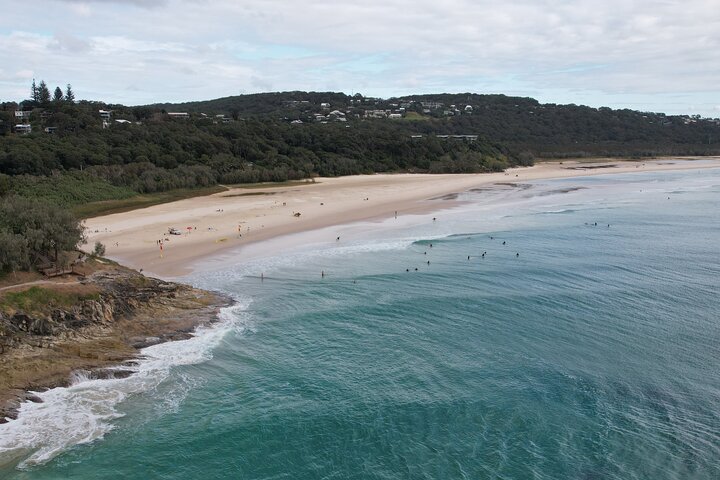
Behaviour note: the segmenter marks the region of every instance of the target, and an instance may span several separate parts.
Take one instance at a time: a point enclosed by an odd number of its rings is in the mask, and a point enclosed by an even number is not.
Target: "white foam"
[[[141,351],[142,357],[135,366],[121,368],[125,370],[134,370],[134,374],[126,378],[93,380],[81,372],[74,374],[71,386],[64,388],[56,388],[37,394],[43,403],[25,403],[21,405],[18,418],[0,426],[0,465],[18,462],[18,468],[22,469],[49,461],[63,451],[73,446],[91,442],[102,437],[114,428],[113,421],[124,415],[117,410],[118,404],[130,396],[142,393],[154,388],[167,379],[173,367],[199,363],[212,359],[212,351],[229,331],[235,331],[241,333],[252,326],[246,311],[249,304],[247,299],[220,311],[218,322],[206,327],[199,327],[192,338],[150,346]],[[187,381],[168,400],[168,406],[176,410],[189,391]]]
[[[301,265],[307,265],[318,259],[325,258],[346,258],[352,255],[385,251],[404,250],[410,247],[419,238],[415,237],[408,237],[382,241],[369,241],[339,245],[327,243],[321,244],[305,244],[293,250],[283,252],[283,254],[250,259],[240,262],[233,263],[228,267],[221,269],[206,270],[192,275],[188,280],[192,283],[201,287],[216,286],[220,284],[225,284],[229,281],[258,276],[262,273],[267,276],[271,275],[275,272]],[[428,239],[439,237],[436,235],[429,235]]]

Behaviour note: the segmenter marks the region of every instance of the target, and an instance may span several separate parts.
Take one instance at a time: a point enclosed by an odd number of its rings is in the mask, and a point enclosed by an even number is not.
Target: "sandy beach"
[[[177,277],[191,273],[198,262],[211,256],[236,250],[242,256],[242,247],[273,238],[347,223],[441,210],[453,206],[453,199],[437,198],[485,185],[593,175],[720,167],[720,157],[703,158],[664,159],[632,162],[614,160],[587,162],[569,161],[540,163],[532,167],[514,168],[501,173],[442,175],[414,174],[383,174],[330,178],[316,178],[314,182],[237,188],[205,197],[199,197],[127,212],[98,217],[86,220],[88,251],[97,240],[106,245],[106,256],[145,273],[162,277]],[[168,235],[168,228],[176,228],[181,235]]]

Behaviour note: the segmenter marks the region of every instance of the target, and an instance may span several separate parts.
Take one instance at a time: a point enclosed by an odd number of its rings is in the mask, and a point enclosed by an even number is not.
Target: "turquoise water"
[[[27,408],[27,425],[0,431],[0,448],[22,445],[22,450],[6,453],[0,476],[10,479],[100,478],[393,479],[419,478],[586,479],[720,479],[720,170],[644,173],[541,182],[461,195],[467,203],[454,210],[327,231],[330,242],[302,247],[276,258],[261,258],[194,275],[191,282],[233,294],[240,303],[224,313],[222,322],[193,340],[151,349],[135,380],[85,382]]]

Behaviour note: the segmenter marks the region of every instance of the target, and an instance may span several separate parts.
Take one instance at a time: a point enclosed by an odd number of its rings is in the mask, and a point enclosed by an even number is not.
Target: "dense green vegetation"
[[[47,202],[10,195],[0,200],[0,272],[25,270],[37,265],[61,262],[61,253],[74,250],[83,238],[82,227],[73,215],[65,209]]]
[[[162,201],[163,193],[178,191],[187,196],[189,190],[224,184],[288,181],[314,177],[379,172],[416,172],[449,173],[497,171],[516,164],[529,165],[538,157],[605,156],[637,157],[668,154],[704,155],[720,153],[720,121],[689,117],[568,105],[542,105],[533,99],[495,95],[456,94],[412,96],[382,100],[336,93],[296,92],[248,95],[175,105],[125,106],[75,100],[70,86],[53,94],[43,82],[31,89],[32,99],[19,105],[11,102],[0,104],[0,195],[11,193],[21,197],[45,199],[85,215]],[[19,121],[32,125],[32,133],[25,135],[11,132]],[[190,118],[173,118],[167,112],[187,112]],[[16,119],[15,110],[25,111],[29,118]],[[101,118],[100,110],[111,111],[110,118]]]

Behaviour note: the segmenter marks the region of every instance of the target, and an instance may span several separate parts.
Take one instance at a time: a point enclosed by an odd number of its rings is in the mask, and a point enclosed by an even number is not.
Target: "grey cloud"
[[[59,33],[61,34],[55,34],[53,41],[49,46],[50,49],[73,53],[81,53],[88,52],[92,47],[92,43],[88,40],[69,34]]]
[[[78,4],[110,4],[127,5],[146,8],[155,8],[167,5],[167,0],[57,0],[62,2]]]
[[[31,25],[39,32],[52,32],[59,23],[73,35],[25,32],[0,36],[0,63],[9,71],[57,68],[59,75],[83,75],[89,84],[100,78],[108,92],[122,91],[121,85],[136,84],[159,101],[174,95],[192,95],[196,98],[208,98],[214,90],[220,94],[271,89],[321,89],[327,86],[350,91],[359,88],[372,95],[445,90],[512,92],[553,92],[572,101],[621,95],[674,94],[687,91],[705,95],[709,106],[717,105],[720,62],[720,11],[715,0],[639,1],[483,0],[366,0],[359,2],[320,0],[266,0],[255,2],[220,0],[210,2],[119,0],[60,1],[90,6],[93,15],[100,19],[118,17],[116,21],[93,22],[61,16],[43,22],[42,9],[31,2],[24,13],[14,8],[0,24],[5,31],[14,32],[18,25]],[[168,89],[162,79],[180,74],[198,91]],[[116,8],[121,5],[144,8]]]

